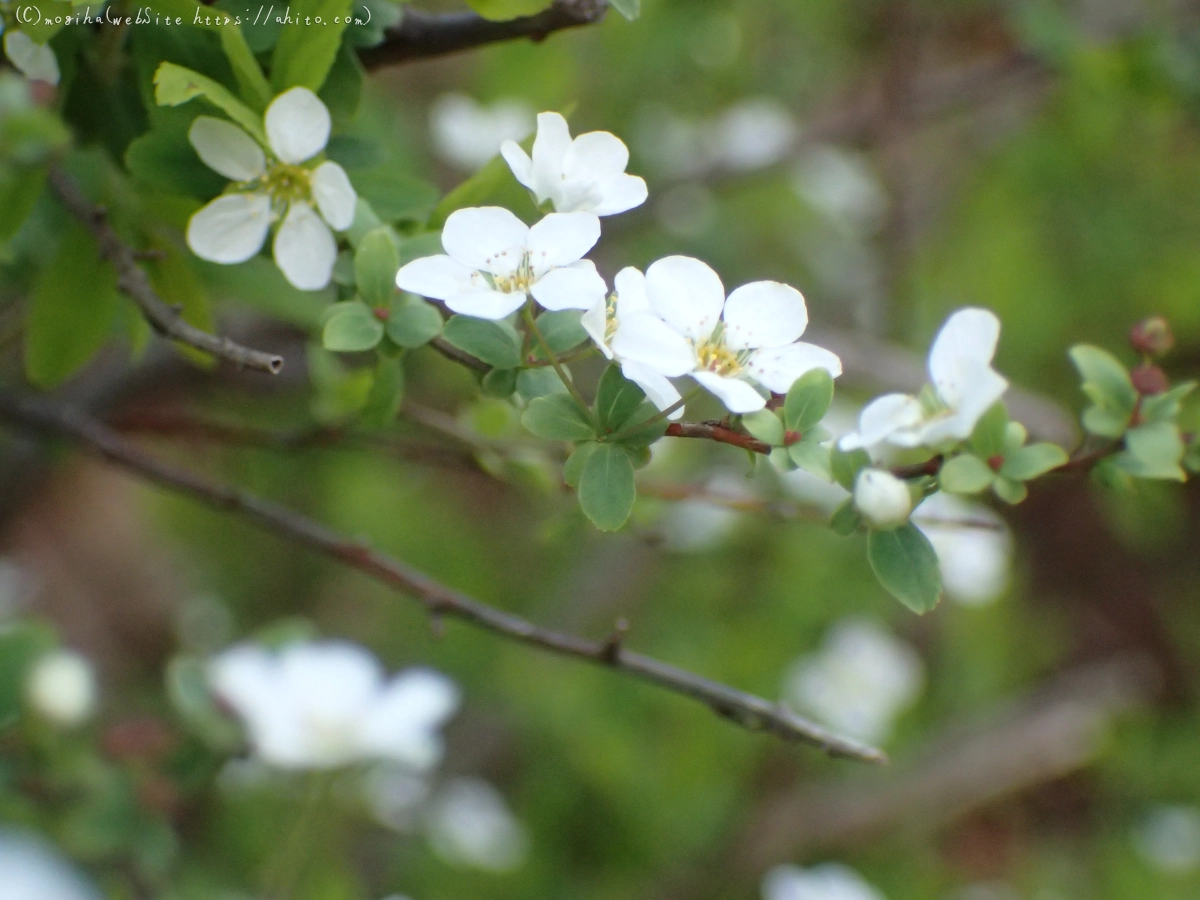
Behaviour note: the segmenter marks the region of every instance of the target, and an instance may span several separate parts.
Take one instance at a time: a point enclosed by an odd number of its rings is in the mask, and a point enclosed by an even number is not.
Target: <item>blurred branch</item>
[[[257,525],[351,567],[389,587],[412,595],[435,617],[453,617],[507,639],[626,673],[700,702],[747,730],[768,732],[785,739],[811,744],[834,756],[881,764],[886,758],[881,751],[833,733],[769,701],[605,641],[595,641],[542,628],[518,616],[486,604],[432,580],[427,575],[359,542],[345,537],[282,506],[163,463],[102,424],[65,406],[0,392],[0,417],[22,428],[70,438],[116,464],[164,488],[181,493],[217,509],[237,513]]]
[[[63,169],[51,168],[48,179],[51,186],[69,212],[94,235],[98,243],[100,255],[116,268],[119,289],[135,303],[152,327],[161,335],[231,362],[238,366],[276,374],[283,368],[283,357],[244,347],[228,338],[212,335],[187,323],[177,310],[159,297],[139,264],[136,252],[122,241],[110,224],[105,209],[91,203],[71,177]]]
[[[667,426],[666,436],[671,437],[703,439],[732,445],[758,454],[769,455],[773,449],[771,445],[718,423],[708,422],[704,423],[672,423]]]
[[[405,6],[401,21],[387,31],[383,42],[374,47],[364,49],[358,54],[362,64],[369,70],[463,51],[494,43],[524,38],[539,42],[555,32],[597,23],[603,19],[607,11],[607,0],[556,0],[547,9],[535,14],[505,21],[491,21],[471,12],[432,14]]]

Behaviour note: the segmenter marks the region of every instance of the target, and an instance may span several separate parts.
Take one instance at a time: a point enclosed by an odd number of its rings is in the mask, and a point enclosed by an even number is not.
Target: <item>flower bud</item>
[[[94,713],[97,697],[96,679],[91,664],[85,657],[72,651],[60,650],[45,655],[33,666],[26,683],[26,696],[34,710],[49,721],[63,728],[71,728],[82,724]]]
[[[879,529],[896,527],[907,521],[912,508],[912,498],[907,485],[904,481],[883,470],[867,468],[860,472],[855,485],[854,502],[859,511],[872,527]]]
[[[1163,393],[1170,388],[1169,379],[1161,368],[1152,364],[1144,364],[1136,367],[1130,372],[1132,384],[1139,393],[1148,396]]]
[[[1133,327],[1130,333],[1130,342],[1136,351],[1151,356],[1159,356],[1169,351],[1174,345],[1174,337],[1168,321],[1163,316],[1154,316],[1144,320]]]

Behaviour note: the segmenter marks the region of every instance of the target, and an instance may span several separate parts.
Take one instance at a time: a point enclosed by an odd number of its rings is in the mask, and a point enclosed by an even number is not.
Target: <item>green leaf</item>
[[[30,169],[14,167],[0,172],[0,245],[12,237],[31,214],[44,187],[46,178],[46,170],[41,168]]]
[[[1003,402],[996,402],[979,419],[969,439],[969,445],[974,453],[983,460],[987,460],[996,455],[1005,455],[1009,421],[1008,412]]]
[[[620,422],[615,431],[623,432],[623,436],[614,442],[627,448],[645,447],[662,437],[668,425],[667,421],[659,417],[659,410],[651,401],[643,401],[624,421]],[[641,428],[641,423],[647,422],[652,419],[656,420]]]
[[[787,430],[805,433],[823,419],[832,401],[834,390],[833,379],[825,369],[817,368],[806,373],[795,381],[787,393],[784,405],[784,422]]]
[[[1023,483],[1011,480],[1002,476],[997,476],[992,483],[992,488],[997,497],[1009,504],[1014,505],[1023,501],[1028,496],[1028,490]]]
[[[1185,448],[1178,426],[1169,422],[1158,422],[1139,426],[1129,431],[1125,436],[1126,450],[1114,457],[1116,464],[1133,476],[1148,479],[1185,480],[1186,476],[1180,465],[1184,455]]]
[[[352,0],[292,0],[287,12],[289,18],[279,35],[271,60],[272,84],[279,94],[294,86],[302,86],[316,92],[321,89],[337,55],[341,42],[342,33],[347,27]]]
[[[1144,397],[1140,408],[1141,418],[1143,423],[1166,421],[1172,420],[1179,415],[1182,400],[1196,387],[1197,381],[1188,381],[1179,384],[1169,390],[1157,395]]]
[[[179,310],[182,319],[195,327],[211,333],[214,329],[211,305],[198,275],[189,264],[189,260],[179,248],[164,239],[157,239],[151,243],[157,252],[157,257],[146,261],[145,267],[152,285],[160,297],[168,297]],[[211,367],[217,362],[211,355],[188,346],[176,343],[176,348],[183,356],[204,367]]]
[[[164,193],[185,195],[205,199],[216,196],[227,185],[227,180],[202,163],[186,137],[191,119],[180,118],[160,122],[130,143],[125,154],[126,167],[134,180],[139,186]]]
[[[518,369],[493,369],[484,375],[481,381],[482,390],[491,397],[506,398],[512,395],[516,388],[518,379]]]
[[[870,464],[870,456],[865,450],[859,449],[848,451],[843,451],[835,447],[831,451],[831,473],[835,481],[848,491],[853,491],[856,478],[861,469]]]
[[[1024,482],[1040,476],[1066,463],[1069,457],[1062,448],[1050,443],[1043,442],[1025,446],[1006,458],[1000,469],[1000,474],[1013,481]]]
[[[496,21],[508,20],[537,13],[550,6],[550,0],[468,0],[468,5],[484,18]]]
[[[567,388],[554,370],[549,367],[538,367],[520,370],[516,378],[516,389],[526,400],[530,400],[553,393],[568,393]]]
[[[521,339],[511,325],[503,321],[493,321],[455,314],[444,324],[443,337],[448,343],[496,368],[517,368],[521,362]]]
[[[239,25],[230,23],[223,26],[219,29],[221,44],[236,77],[242,96],[251,107],[257,111],[263,111],[272,99],[273,93]]]
[[[780,447],[774,447],[768,455],[769,462],[777,469],[782,472],[789,472],[795,470],[797,466],[789,452],[790,448]]]
[[[600,445],[595,442],[588,442],[579,445],[568,458],[563,468],[563,477],[564,483],[573,488],[577,488],[582,470],[588,458]]]
[[[601,377],[597,390],[595,409],[602,428],[606,433],[616,432],[645,399],[644,391],[635,383],[625,378],[618,364],[610,364]]]
[[[778,415],[773,410],[763,409],[742,416],[742,424],[751,435],[757,439],[773,446],[783,446],[785,437],[784,426]]]
[[[1083,423],[1088,432],[1109,437],[1118,437],[1123,433],[1135,406],[1138,395],[1127,370],[1116,358],[1103,349],[1081,343],[1071,348],[1069,354],[1083,380],[1082,389],[1095,405],[1083,415]]]
[[[65,380],[88,362],[109,337],[120,303],[114,270],[101,260],[96,242],[80,225],[67,224],[62,242],[54,258],[35,287],[24,330],[26,374],[32,383],[43,388],[53,387]]]
[[[386,307],[396,291],[395,278],[399,265],[399,254],[387,227],[380,227],[366,234],[357,245],[354,258],[355,274],[358,291],[364,302],[371,306]]]
[[[814,440],[802,440],[786,448],[790,458],[795,465],[826,482],[833,482],[831,467],[831,454],[829,448]]]
[[[939,473],[939,484],[942,489],[950,493],[963,494],[975,494],[987,488],[993,481],[994,473],[987,463],[972,454],[964,453],[949,460],[942,467]]]
[[[156,70],[154,78],[156,103],[163,106],[178,106],[198,97],[204,98],[227,114],[265,147],[268,145],[261,117],[239,100],[227,89],[217,82],[190,69],[165,61]]]
[[[1112,411],[1099,406],[1091,406],[1084,411],[1081,421],[1086,431],[1094,435],[1116,439],[1124,434],[1130,419],[1129,415]]]
[[[547,311],[536,318],[536,325],[552,351],[557,355],[564,353],[574,348],[587,339],[587,334],[580,323],[582,313],[578,310]],[[535,346],[535,352],[541,357],[541,348]]]
[[[443,250],[440,231],[427,232],[402,240],[399,247],[400,261],[401,266],[419,258],[442,254]]]
[[[609,0],[609,5],[615,9],[627,20],[632,21],[638,18],[641,12],[641,0]]]
[[[498,156],[491,160],[472,176],[459,184],[439,202],[430,216],[429,223],[432,227],[440,228],[450,214],[461,208],[484,205],[486,201],[497,193],[511,178],[510,170],[504,159]]]
[[[382,428],[394,421],[403,401],[404,385],[404,372],[401,359],[381,357],[377,364],[372,385],[362,412],[362,422],[369,427]]]
[[[1026,428],[1020,422],[1009,421],[1005,429],[1003,445],[1001,455],[1006,456],[1010,455],[1020,449],[1026,442],[1028,435]]]
[[[914,612],[922,614],[931,610],[937,605],[941,592],[941,579],[937,555],[927,537],[910,522],[897,528],[880,531],[873,530],[868,533],[868,558],[872,568],[883,587],[893,596]]]
[[[837,534],[841,536],[848,536],[856,532],[862,523],[862,517],[852,497],[846,499],[834,512],[830,521],[830,527]]]
[[[588,440],[595,437],[595,430],[589,418],[570,395],[565,393],[553,393],[536,398],[531,401],[521,417],[522,425],[533,434],[544,439],[576,441]]]
[[[370,170],[355,172],[353,178],[354,187],[360,196],[367,200],[381,219],[387,222],[395,222],[401,220],[424,220],[436,206],[440,195],[438,189],[430,183],[405,172],[403,168],[394,162]],[[435,253],[441,253],[440,236]]]
[[[329,111],[334,129],[342,129],[348,127],[354,120],[358,111],[365,77],[365,71],[353,49],[344,40],[332,66],[318,95]],[[435,189],[434,198],[438,195]],[[327,145],[327,157],[329,152]]]
[[[323,344],[326,349],[339,352],[353,352],[369,350],[377,345],[385,333],[385,327],[371,308],[359,301],[349,301],[336,304],[331,308],[323,331]]]
[[[386,333],[392,341],[402,347],[411,348],[422,346],[435,338],[442,332],[443,320],[440,312],[435,306],[420,298],[412,295],[403,295],[398,301],[394,301],[386,326]]]
[[[602,531],[615,531],[627,522],[636,498],[633,463],[628,454],[623,448],[610,444],[598,444],[585,458],[579,470],[578,479],[578,494],[581,507],[591,522]]]

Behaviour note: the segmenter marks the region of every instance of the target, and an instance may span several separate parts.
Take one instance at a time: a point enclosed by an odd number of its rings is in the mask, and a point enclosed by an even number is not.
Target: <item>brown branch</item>
[[[769,455],[774,447],[764,442],[721,425],[713,423],[672,423],[667,426],[666,436],[672,437],[704,439],[728,444],[760,454]]]
[[[597,23],[603,19],[607,10],[606,0],[556,0],[548,8],[536,14],[505,21],[491,21],[471,12],[433,14],[406,7],[400,22],[386,32],[383,42],[376,46],[362,50],[359,57],[364,67],[370,70],[463,51],[494,43],[524,38],[539,42],[555,32]]]
[[[609,641],[595,641],[546,629],[434,581],[425,574],[284,507],[164,463],[119,436],[115,431],[67,407],[5,392],[0,394],[0,417],[20,427],[72,439],[106,459],[155,484],[224,511],[236,513],[267,530],[349,566],[387,586],[415,597],[435,618],[453,617],[502,637],[547,651],[620,671],[705,704],[720,715],[749,730],[769,732],[785,739],[812,744],[835,756],[880,763],[887,759],[881,751],[831,732],[767,700],[623,648],[613,649]]]
[[[48,179],[51,186],[69,212],[95,236],[101,256],[113,265],[117,273],[119,289],[135,303],[152,327],[163,336],[229,361],[240,367],[276,374],[283,368],[283,357],[244,347],[228,338],[212,335],[184,321],[177,310],[160,298],[139,264],[137,252],[123,242],[111,225],[104,209],[91,203],[71,177],[63,169],[51,168]]]

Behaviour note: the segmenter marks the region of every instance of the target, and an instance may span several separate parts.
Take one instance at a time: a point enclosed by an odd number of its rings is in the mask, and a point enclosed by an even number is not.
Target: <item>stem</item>
[[[330,777],[325,773],[315,772],[307,775],[307,783],[301,805],[276,853],[271,859],[264,878],[265,888],[264,893],[267,900],[286,900],[304,869],[306,859],[309,855],[313,828],[324,799]]]
[[[618,440],[634,432],[648,427],[664,420],[677,411],[685,407],[688,402],[699,392],[700,388],[695,388],[672,405],[643,421],[619,430],[606,436],[605,439],[611,441]]]
[[[527,327],[554,368],[556,373],[572,397],[582,410],[589,421],[593,419],[590,407],[570,378],[566,370],[547,342],[536,323],[531,307],[526,304],[522,313]]]

